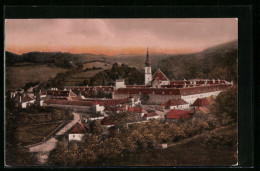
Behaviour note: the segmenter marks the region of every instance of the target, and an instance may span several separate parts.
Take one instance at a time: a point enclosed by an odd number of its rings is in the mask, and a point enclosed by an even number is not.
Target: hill
[[[31,52],[25,53],[21,55],[15,54],[11,52],[6,51],[6,65],[8,66],[12,66],[17,64],[18,63],[22,63],[27,62],[35,64],[54,64],[59,67],[68,68],[76,67],[84,63],[94,61],[100,61],[105,62],[107,56],[103,55],[96,55],[87,53],[81,54],[73,54],[65,52]]]
[[[238,41],[233,41],[227,43],[212,47],[204,50],[204,51],[197,53],[174,55],[170,56],[165,59],[161,60],[159,63],[161,70],[171,79],[184,79],[202,78],[217,79],[217,78],[229,80],[237,81],[237,74],[238,54],[237,56],[238,48]]]

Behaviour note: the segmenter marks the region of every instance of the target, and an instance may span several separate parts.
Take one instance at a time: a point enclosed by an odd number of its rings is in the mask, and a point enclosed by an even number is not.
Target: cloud
[[[91,52],[88,50],[95,49],[95,53],[98,53],[98,49],[101,49],[100,53],[106,53],[101,51],[105,48],[107,53],[111,47],[115,54],[117,50],[129,48],[134,49],[134,47],[139,48],[146,48],[147,46],[159,49],[168,49],[168,51],[174,51],[182,49],[192,49],[195,51],[203,50],[205,48],[229,41],[237,39],[237,20],[233,18],[227,18],[223,19],[10,19],[6,20],[5,31],[5,41],[6,49],[12,51],[19,53],[36,50],[43,51],[56,51]]]

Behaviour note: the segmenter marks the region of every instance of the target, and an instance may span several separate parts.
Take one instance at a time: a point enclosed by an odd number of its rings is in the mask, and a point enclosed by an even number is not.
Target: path
[[[46,141],[42,143],[35,145],[35,146],[33,145],[29,147],[29,151],[32,152],[38,152],[39,156],[39,160],[41,164],[45,163],[48,157],[49,152],[55,148],[56,146],[57,141],[59,141],[54,137],[59,136],[65,134],[68,130],[78,122],[79,122],[80,118],[79,114],[75,113],[73,113],[74,117],[74,120],[69,123],[56,133],[53,137]]]

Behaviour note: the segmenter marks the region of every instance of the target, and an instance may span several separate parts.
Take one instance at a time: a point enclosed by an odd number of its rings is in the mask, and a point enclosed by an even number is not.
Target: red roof
[[[152,79],[156,79],[164,81],[168,81],[169,80],[163,73],[159,68],[152,77]]]
[[[178,119],[182,117],[189,118],[190,116],[190,111],[182,110],[171,109],[167,114],[165,117],[169,119]]]
[[[178,88],[120,88],[114,93],[117,94],[157,94],[174,95],[188,95],[205,93],[210,92],[223,90],[227,89],[231,87],[231,85],[227,85],[223,84],[225,85],[210,85],[194,87]]]
[[[137,113],[147,113],[147,111],[141,107],[136,106],[134,107],[130,107],[128,108],[128,112]]]
[[[101,125],[114,125],[114,122],[112,121],[112,117],[109,116],[104,118],[101,120]]]
[[[148,113],[143,115],[143,117],[150,117],[157,116],[159,115],[155,112],[151,112],[153,113]]]
[[[34,99],[27,95],[24,97],[23,97],[22,101],[25,102],[31,101],[34,100]]]
[[[173,99],[169,100],[163,104],[161,105],[164,106],[171,106],[184,105],[189,103],[184,100],[180,98],[177,99]]]
[[[71,91],[67,90],[47,90],[47,95],[55,96],[59,96],[72,97],[76,97],[77,95]]]
[[[196,110],[199,111],[203,112],[205,114],[209,114],[210,112],[210,107],[206,106],[199,106],[201,107],[197,107]]]
[[[46,92],[40,92],[39,95],[46,95]]]
[[[53,104],[68,105],[83,106],[92,106],[93,102],[91,101],[73,101],[69,100],[53,99],[48,99],[43,102],[49,104]]]
[[[93,105],[98,105],[99,104],[96,99],[93,103]]]
[[[71,130],[70,129],[69,134],[83,134],[88,133],[88,129],[89,130],[87,126],[81,122],[79,122],[74,126],[73,126]]]
[[[207,106],[213,104],[215,100],[213,99],[215,98],[209,97],[207,98],[200,98],[196,99],[192,105],[190,106]]]

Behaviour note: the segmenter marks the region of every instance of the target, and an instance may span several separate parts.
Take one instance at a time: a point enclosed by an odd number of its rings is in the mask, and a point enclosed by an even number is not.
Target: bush
[[[214,148],[218,147],[216,148],[222,148],[232,146],[234,143],[232,139],[232,137],[226,136],[220,133],[215,132],[217,131],[213,131],[211,132],[206,134],[206,137],[203,143],[204,148],[205,147]]]

